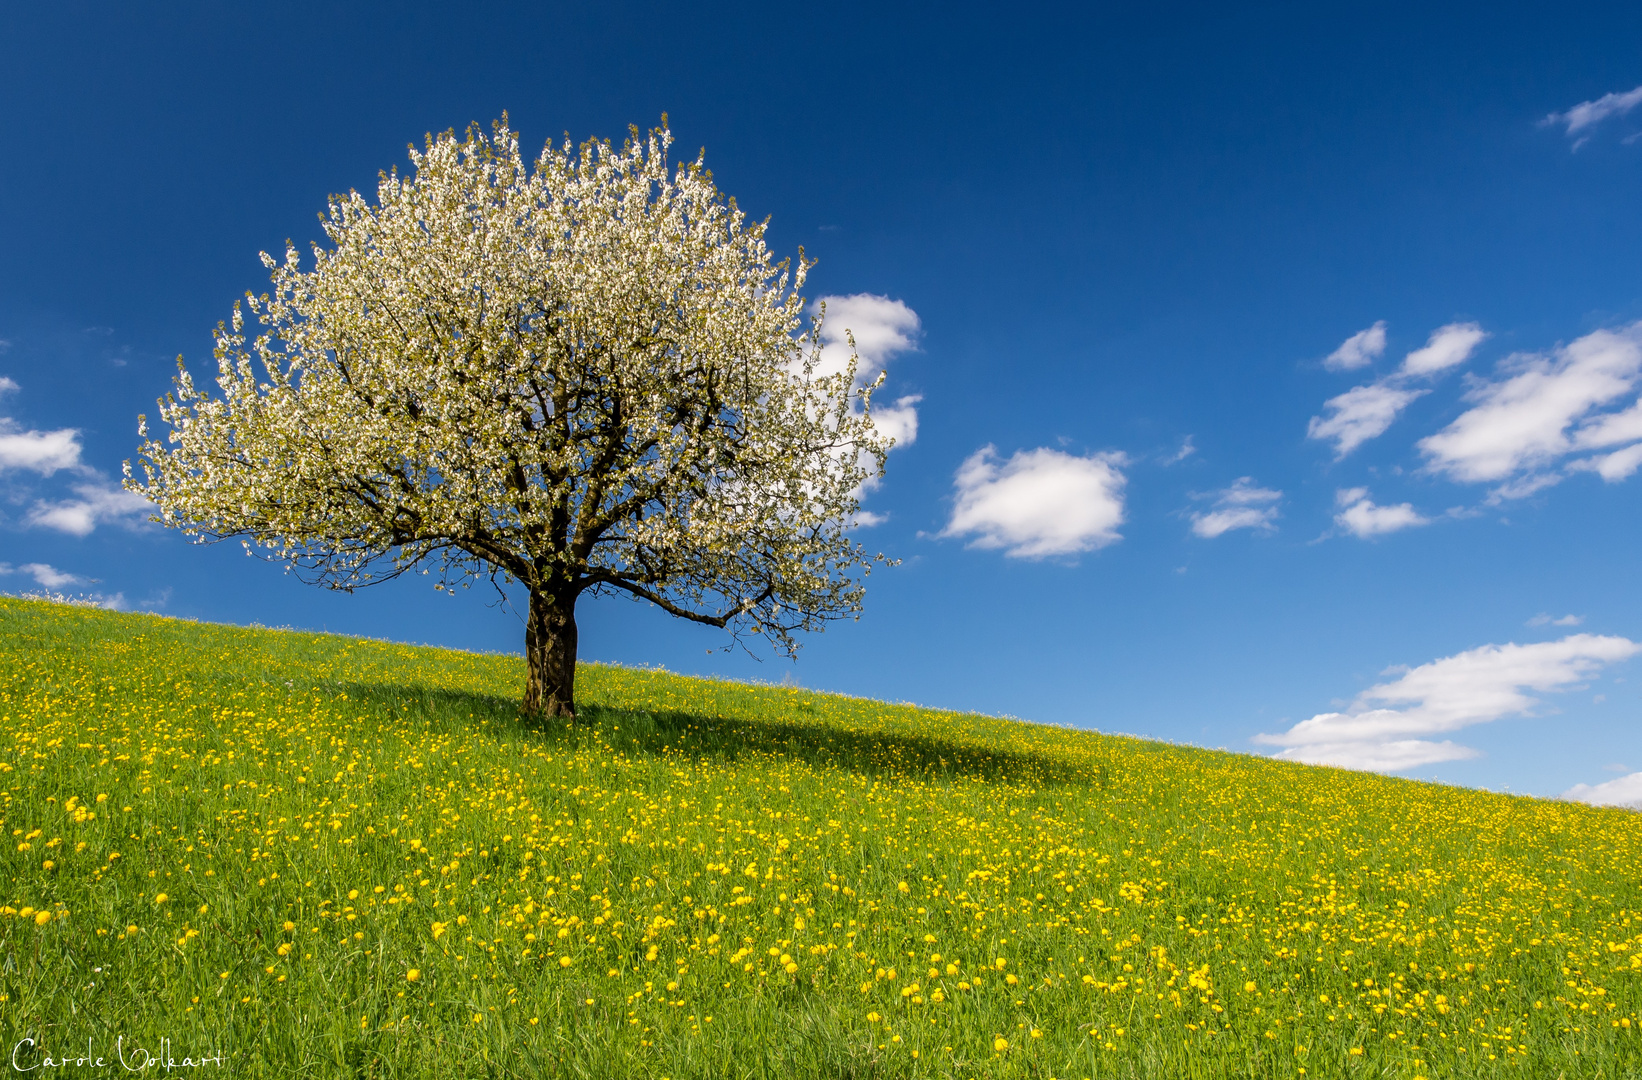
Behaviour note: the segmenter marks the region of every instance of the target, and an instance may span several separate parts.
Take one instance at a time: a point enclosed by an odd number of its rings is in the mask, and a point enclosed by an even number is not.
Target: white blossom
[[[822,365],[821,317],[806,317],[801,289],[809,263],[775,263],[758,224],[720,194],[700,157],[669,170],[667,129],[633,133],[621,150],[601,141],[547,148],[528,166],[504,117],[491,132],[445,133],[411,154],[414,175],[383,174],[374,204],[356,192],[333,198],[309,270],[290,246],[281,262],[263,254],[274,284],[217,330],[217,394],[200,389],[180,360],[174,392],[159,404],[166,435],[143,442],[140,480],[127,464],[127,486],[156,503],[162,521],[205,539],[237,537],[332,587],[348,589],[417,567],[438,567],[442,587],[483,576],[523,583],[530,595],[526,710],[573,715],[574,603],[583,592],[621,591],[690,620],[759,633],[790,654],[798,633],[859,611],[870,557],[846,535],[863,483],[881,474],[891,441],[871,421],[871,385],[855,386],[855,362]]]

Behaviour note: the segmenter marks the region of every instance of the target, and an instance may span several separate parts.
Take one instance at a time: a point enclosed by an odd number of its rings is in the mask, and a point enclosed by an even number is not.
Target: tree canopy
[[[863,483],[881,474],[890,442],[871,422],[871,387],[820,364],[821,313],[808,316],[800,293],[810,262],[775,261],[765,242],[765,223],[752,221],[718,191],[701,155],[670,169],[666,125],[614,148],[607,140],[548,147],[529,165],[504,117],[489,131],[446,132],[411,150],[413,175],[382,174],[373,203],[357,192],[332,197],[308,268],[290,243],[281,262],[264,253],[273,288],[243,301],[216,333],[216,394],[199,388],[180,359],[173,391],[158,403],[163,441],[141,420],[140,476],[128,462],[126,485],[158,506],[158,519],[205,541],[234,537],[321,585],[347,590],[416,570],[445,588],[486,578],[525,589],[526,712],[574,716],[575,603],[583,593],[620,592],[695,622],[761,635],[790,655],[800,633],[859,612],[873,557],[849,537]]]

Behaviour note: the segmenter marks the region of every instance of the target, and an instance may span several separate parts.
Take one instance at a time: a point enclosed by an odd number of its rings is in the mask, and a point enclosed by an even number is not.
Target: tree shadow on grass
[[[605,736],[613,746],[645,753],[665,752],[697,759],[733,762],[751,756],[790,758],[821,769],[837,769],[873,777],[886,776],[930,782],[947,782],[965,779],[1035,784],[1089,784],[1094,777],[1064,759],[1029,751],[981,746],[939,736],[852,729],[803,716],[771,717],[709,717],[678,711],[638,712],[594,706],[588,718],[602,730],[621,727]]]
[[[585,704],[577,721],[525,719],[519,715],[517,698],[463,691],[377,683],[354,683],[346,687],[354,704],[385,716],[419,717],[441,732],[471,731],[476,724],[501,737],[572,750],[595,742],[613,751],[637,757],[673,756],[698,761],[733,763],[749,758],[790,758],[821,770],[834,769],[871,777],[890,777],[936,783],[970,780],[1052,786],[1105,787],[1105,770],[1042,753],[974,745],[939,736],[856,730],[806,717],[711,717],[680,711],[646,711]]]

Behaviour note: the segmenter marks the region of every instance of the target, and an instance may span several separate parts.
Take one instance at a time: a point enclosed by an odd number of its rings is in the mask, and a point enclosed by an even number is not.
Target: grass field
[[[1627,812],[1506,796],[866,700],[599,666],[581,668],[582,722],[530,728],[516,717],[520,660],[0,599],[0,816],[8,833],[0,892],[0,1029],[15,1067],[50,1076],[114,1074],[162,1053],[204,1075],[442,1077],[1642,1077],[1642,818]]]

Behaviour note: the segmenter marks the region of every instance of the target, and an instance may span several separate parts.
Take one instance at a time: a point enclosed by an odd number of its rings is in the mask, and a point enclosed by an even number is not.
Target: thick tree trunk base
[[[527,717],[572,719],[576,718],[575,693],[575,669],[577,650],[577,634],[572,601],[564,602],[532,595],[527,619],[525,651],[527,678],[521,712]]]

